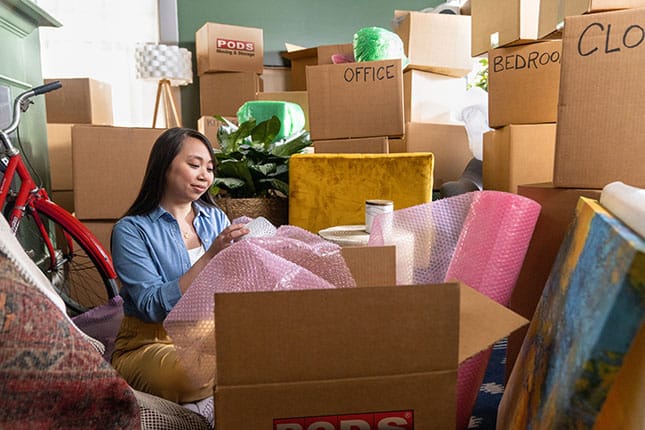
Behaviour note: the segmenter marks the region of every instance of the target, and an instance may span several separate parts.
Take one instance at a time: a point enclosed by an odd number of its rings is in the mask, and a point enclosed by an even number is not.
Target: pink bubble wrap
[[[273,237],[258,237],[245,239],[222,251],[211,260],[198,276],[164,321],[164,326],[176,346],[178,356],[190,377],[197,383],[208,383],[215,374],[214,293],[339,288],[356,287],[355,282],[340,252],[340,247],[298,227],[281,225]]]
[[[540,211],[540,206],[534,201],[515,194],[492,191],[483,191],[464,194],[378,216],[374,220],[369,242],[370,246],[393,244],[397,245],[397,284],[424,284],[458,280],[503,305],[507,305],[516,282]],[[490,354],[489,350],[480,353],[462,363],[458,370],[457,397],[457,429],[466,428]]]

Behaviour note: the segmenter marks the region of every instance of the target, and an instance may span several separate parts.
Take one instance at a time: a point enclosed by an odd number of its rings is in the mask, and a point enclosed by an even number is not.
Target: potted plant
[[[217,135],[220,149],[215,151],[215,157],[218,163],[215,170],[215,179],[210,191],[217,197],[218,203],[231,220],[244,215],[251,217],[263,216],[277,226],[288,223],[288,206],[289,182],[288,164],[291,155],[301,152],[311,144],[308,131],[304,130],[282,139],[276,140],[281,124],[279,117],[273,116],[267,120],[257,123],[254,118],[237,125],[220,116],[214,116],[224,124],[219,127]]]

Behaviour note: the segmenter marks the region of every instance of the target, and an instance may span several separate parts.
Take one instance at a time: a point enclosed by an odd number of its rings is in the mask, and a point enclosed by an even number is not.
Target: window
[[[43,78],[64,78],[87,77],[111,84],[114,125],[134,127],[151,127],[157,83],[136,79],[134,52],[136,45],[144,43],[157,43],[159,39],[159,13],[158,0],[33,0],[41,8],[64,25],[59,28],[39,28]]]

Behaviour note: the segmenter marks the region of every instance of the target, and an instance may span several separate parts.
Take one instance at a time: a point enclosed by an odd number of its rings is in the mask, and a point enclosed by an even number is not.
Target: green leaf
[[[217,172],[217,178],[223,179],[224,178],[236,178],[243,181],[251,190],[255,189],[252,177],[248,166],[244,160],[227,160],[218,165]]]
[[[214,178],[213,184],[218,187],[222,186],[226,189],[232,190],[238,188],[243,187],[247,184],[242,180],[228,177],[226,178]]]
[[[251,120],[244,122],[240,124],[238,130],[232,133],[230,137],[234,142],[233,146],[233,150],[238,150],[240,145],[244,143],[246,138],[250,136],[255,126],[255,120],[251,118]]]
[[[254,165],[252,170],[255,170],[260,173],[261,173],[262,176],[267,176],[271,173],[275,171],[278,166],[274,163],[268,163],[266,164]]]
[[[278,190],[286,196],[290,195],[289,194],[289,186],[287,182],[277,179],[269,179],[265,180],[261,181],[264,182],[271,184],[271,188]]]
[[[288,138],[282,144],[276,145],[273,149],[272,154],[277,156],[284,157],[290,156],[301,151],[312,144],[309,138],[309,133],[306,131],[302,131],[302,132]]]
[[[274,141],[279,132],[281,127],[281,123],[278,117],[272,116],[271,118],[260,123],[253,129],[251,134],[253,142],[262,143],[265,148]]]
[[[235,198],[250,197],[288,196],[288,163],[291,155],[300,152],[311,144],[309,133],[305,131],[300,132],[279,141],[274,141],[280,130],[281,125],[278,117],[274,116],[270,119],[257,124],[255,119],[246,120],[238,126],[226,121],[224,117],[216,117],[225,123],[218,129],[218,137],[220,141],[221,151],[214,153],[218,163],[216,170],[216,177],[210,192],[224,194]]]

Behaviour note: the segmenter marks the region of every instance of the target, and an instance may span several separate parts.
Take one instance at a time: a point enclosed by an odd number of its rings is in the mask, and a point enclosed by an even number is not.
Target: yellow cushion
[[[301,227],[315,233],[324,228],[340,225],[365,224],[364,212],[365,200],[372,199],[386,199],[394,201],[394,210],[430,202],[432,198],[433,165],[434,157],[432,153],[395,153],[391,154],[298,154],[291,157],[289,164],[289,224]]]

